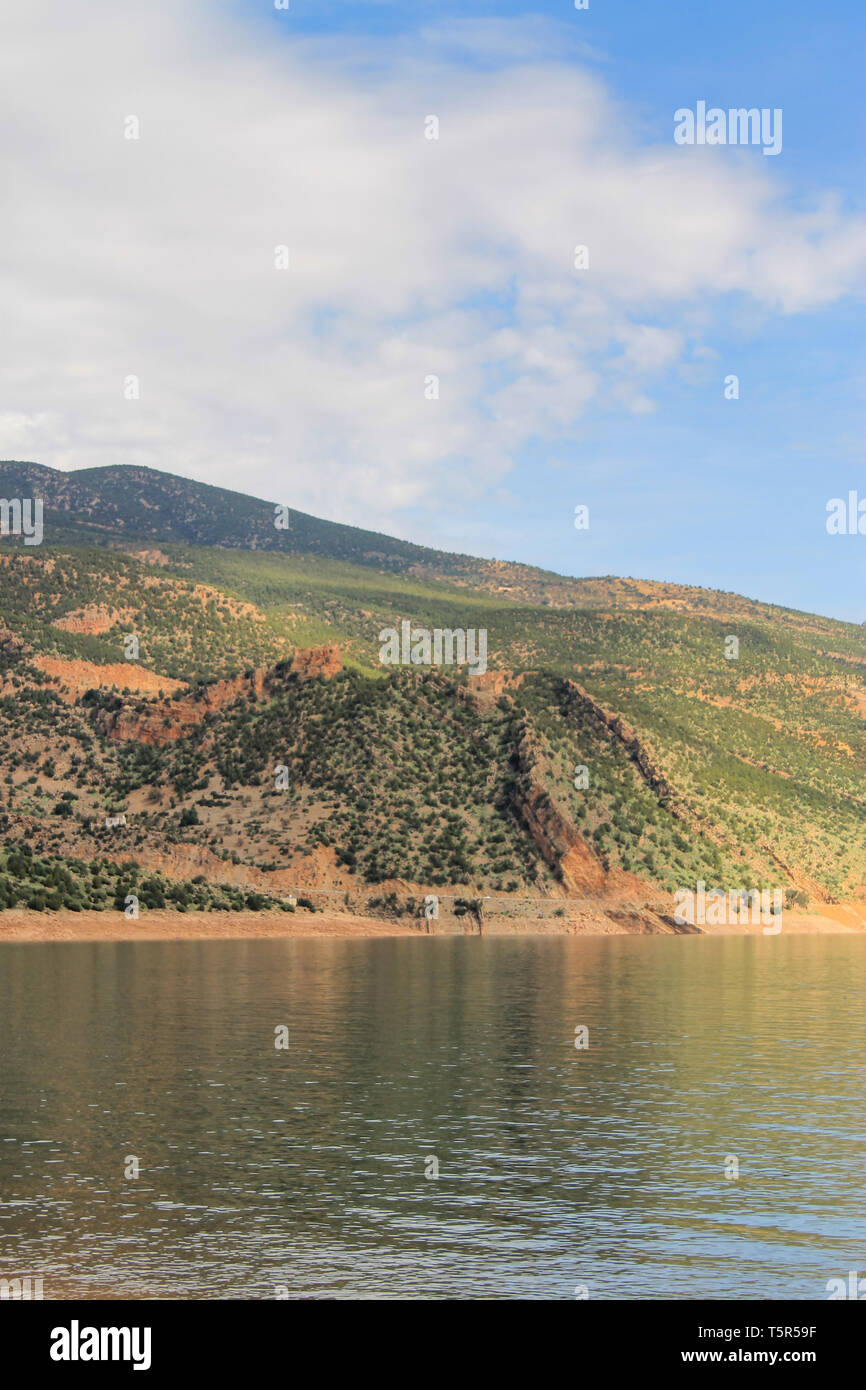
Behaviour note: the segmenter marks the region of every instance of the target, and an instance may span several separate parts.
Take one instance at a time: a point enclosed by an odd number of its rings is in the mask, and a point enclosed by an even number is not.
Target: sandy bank
[[[0,942],[55,941],[106,941],[331,938],[427,937],[423,924],[407,919],[389,920],[346,914],[272,913],[179,913],[168,910],[151,910],[135,922],[116,912],[40,913],[17,909],[0,913]],[[602,935],[645,934],[626,921],[615,921],[596,906],[569,904],[568,916],[528,917],[496,915],[485,921],[485,935]],[[783,934],[866,934],[866,913],[861,913],[859,909],[828,909],[825,913],[784,913]],[[464,928],[452,922],[434,924],[432,935],[478,935],[476,926]],[[761,926],[749,927],[712,927],[705,930],[707,935],[762,935]]]
[[[254,912],[222,913],[190,912],[183,914],[167,910],[150,910],[136,920],[130,920],[120,913],[95,911],[44,913],[16,910],[0,912],[0,941],[116,941],[320,937],[354,937],[399,936],[417,934],[417,930],[404,924],[357,916],[296,913],[258,913]]]

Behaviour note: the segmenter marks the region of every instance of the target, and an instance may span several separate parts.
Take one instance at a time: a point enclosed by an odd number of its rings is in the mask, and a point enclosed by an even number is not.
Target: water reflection
[[[0,1276],[42,1275],[49,1296],[273,1297],[282,1284],[291,1296],[568,1297],[583,1283],[592,1297],[825,1298],[826,1280],[866,1266],[862,1163],[866,1018],[866,941],[859,937],[792,938],[488,938],[7,945],[0,948],[0,1006],[3,1022],[0,1104]],[[274,1049],[274,1028],[290,1028],[289,1050]],[[575,1026],[589,1027],[589,1049],[574,1049]],[[739,1159],[739,1180],[724,1179],[727,1156]],[[142,1164],[138,1181],[123,1178],[132,1155]],[[424,1178],[431,1156],[439,1163],[438,1181]]]

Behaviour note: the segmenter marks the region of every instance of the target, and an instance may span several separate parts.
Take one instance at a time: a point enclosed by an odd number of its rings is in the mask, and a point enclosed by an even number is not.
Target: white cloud
[[[790,211],[780,193],[779,176],[751,153],[640,145],[624,108],[594,74],[554,57],[545,31],[531,50],[517,41],[527,26],[450,24],[415,49],[396,42],[391,60],[379,45],[374,74],[341,36],[303,43],[239,21],[198,0],[133,7],[97,0],[33,0],[5,18],[0,77],[5,205],[0,285],[3,302],[1,456],[28,456],[61,468],[130,461],[183,472],[347,520],[398,530],[401,509],[450,507],[455,490],[469,500],[505,478],[517,452],[530,437],[562,442],[590,406],[650,411],[654,380],[684,361],[698,306],[734,290],[765,313],[818,308],[851,289],[865,263],[865,230],[828,201],[811,214]],[[470,66],[458,59],[480,44],[508,68]],[[123,380],[134,372],[141,380],[141,400],[123,400]],[[290,270],[274,270],[274,247],[290,246]],[[440,140],[424,139],[424,117],[440,116]],[[577,243],[590,247],[590,269],[572,267]],[[440,400],[425,400],[424,378],[439,375]],[[138,142],[122,138],[129,114],[142,123]]]

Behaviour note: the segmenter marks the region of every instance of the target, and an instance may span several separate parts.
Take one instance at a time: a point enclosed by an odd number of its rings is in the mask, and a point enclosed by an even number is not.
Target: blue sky
[[[475,516],[466,518],[443,541],[572,573],[627,573],[719,588],[856,621],[866,620],[866,537],[831,537],[825,532],[826,500],[856,488],[865,498],[864,437],[864,322],[861,296],[814,313],[741,324],[734,305],[718,304],[712,339],[720,368],[700,387],[671,382],[653,393],[658,412],[637,418],[607,413],[588,423],[571,450],[560,448],[553,468],[544,448],[528,449],[506,484],[513,498],[503,504],[491,496]],[[525,5],[516,0],[493,3],[317,3],[292,0],[293,23],[301,30],[326,35],[335,31],[409,37],[447,17],[541,17],[570,29],[581,44],[574,61],[595,69],[633,107],[648,139],[668,139],[674,110],[703,98],[711,105],[783,108],[784,146],[774,173],[789,189],[792,203],[806,204],[828,188],[837,191],[847,208],[862,210],[866,191],[866,105],[862,100],[866,46],[866,9],[855,2],[817,6],[810,0],[756,4],[751,0],[716,5],[680,0],[643,4],[635,0],[591,0],[588,11],[573,12],[566,3]],[[718,382],[729,370],[740,376],[740,400],[726,401]],[[576,532],[571,520],[575,500],[590,505],[590,531]],[[284,17],[266,14],[279,28]]]
[[[591,1],[587,12],[566,4],[293,0],[287,14],[264,0],[184,1],[121,14],[105,0],[85,0],[80,54],[72,27],[49,35],[32,17],[14,20],[6,93],[22,136],[17,182],[35,189],[8,231],[18,296],[11,304],[0,453],[71,468],[124,460],[166,468],[440,547],[521,560],[575,575],[612,573],[698,584],[859,621],[866,620],[866,536],[828,536],[826,501],[866,487],[863,452],[864,117],[862,95],[866,10],[856,4]],[[767,159],[758,148],[678,148],[673,141],[674,110],[707,105],[783,109],[783,152]],[[34,253],[34,225],[64,228],[66,285]],[[134,412],[111,396],[114,380],[138,370],[142,397]],[[141,140],[121,148],[109,131],[127,111],[141,111]],[[51,107],[72,59],[86,98]],[[266,259],[282,240],[292,249],[290,275],[277,281]],[[429,371],[440,377],[441,399],[427,403],[420,388]],[[586,239],[591,269],[575,274],[570,252]],[[441,116],[440,141],[423,141],[425,113]],[[590,530],[573,529],[575,504],[590,506]],[[724,399],[724,378],[739,377],[739,400]]]

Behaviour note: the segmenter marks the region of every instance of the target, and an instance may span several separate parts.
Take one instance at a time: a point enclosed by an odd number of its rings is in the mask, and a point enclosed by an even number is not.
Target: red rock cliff
[[[342,671],[342,659],[337,646],[328,645],[310,649],[296,649],[290,660],[269,668],[260,668],[190,691],[176,699],[149,702],[127,701],[117,709],[100,711],[97,720],[104,734],[117,741],[133,740],[148,745],[163,745],[184,737],[210,714],[228,707],[241,697],[263,698],[296,681],[306,681],[320,676],[329,679]]]

